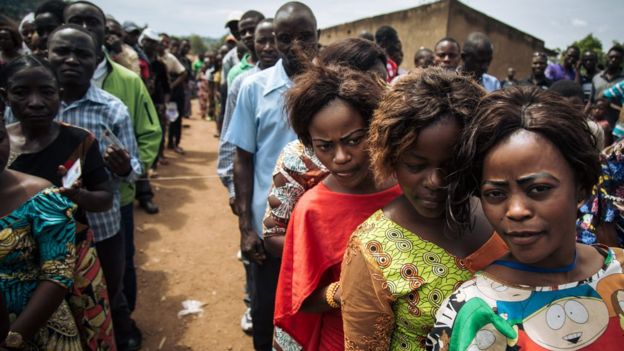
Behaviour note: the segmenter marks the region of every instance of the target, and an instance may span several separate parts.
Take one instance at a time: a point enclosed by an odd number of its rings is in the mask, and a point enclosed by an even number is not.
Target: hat
[[[131,21],[124,21],[122,26],[124,31],[127,33],[129,33],[135,31],[141,31],[142,29],[135,23]]]
[[[232,22],[238,22],[242,16],[244,14],[240,11],[232,11],[228,16],[228,18],[226,22],[225,27],[229,27],[227,26]]]
[[[231,42],[235,44],[237,43],[237,41],[235,37],[231,34],[228,34],[225,39],[224,42]]]
[[[139,43],[144,39],[148,39],[153,40],[157,42],[161,42],[161,38],[156,30],[153,29],[148,27],[143,30],[139,38]]]

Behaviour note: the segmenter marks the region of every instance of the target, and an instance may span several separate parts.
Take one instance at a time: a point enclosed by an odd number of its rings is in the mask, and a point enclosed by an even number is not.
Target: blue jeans
[[[121,223],[125,237],[125,269],[123,277],[123,294],[125,295],[130,311],[134,311],[135,309],[137,296],[137,288],[136,271],[134,263],[135,246],[134,243],[134,228],[133,207],[133,203],[121,207]]]

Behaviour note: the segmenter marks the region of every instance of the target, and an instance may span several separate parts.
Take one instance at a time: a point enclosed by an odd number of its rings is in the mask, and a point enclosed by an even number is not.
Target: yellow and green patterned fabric
[[[424,342],[435,321],[435,315],[444,299],[465,281],[471,278],[472,274],[466,267],[463,260],[452,255],[440,247],[423,239],[384,216],[383,211],[379,210],[361,225],[356,233],[365,249],[366,258],[379,268],[386,287],[394,299],[393,308],[395,316],[395,324],[390,350],[424,350]]]

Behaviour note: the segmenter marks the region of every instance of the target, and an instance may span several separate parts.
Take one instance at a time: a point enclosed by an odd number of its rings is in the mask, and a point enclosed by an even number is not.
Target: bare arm
[[[233,170],[235,191],[236,192],[235,205],[239,215],[239,228],[241,235],[241,251],[247,258],[259,264],[263,262],[265,258],[263,244],[255,230],[253,229],[251,207],[253,188],[254,171],[253,154],[237,147]]]
[[[273,235],[275,236],[265,237],[264,242],[265,249],[274,256],[277,257],[281,257],[284,245],[285,240],[285,236],[283,235]]]
[[[37,331],[42,327],[56,310],[65,297],[67,289],[50,281],[44,280],[39,282],[37,287],[23,311],[11,325],[11,330],[20,333],[26,339],[32,339]]]
[[[107,211],[113,206],[113,195],[108,182],[106,182],[87,188],[82,187],[82,181],[77,181],[73,186],[69,188],[62,187],[58,190],[60,194],[68,198],[77,205],[85,210],[92,212],[102,212]],[[67,173],[67,171],[64,166],[59,166],[58,173],[63,176]]]
[[[304,302],[301,307],[301,312],[314,313],[322,313],[334,309],[328,305],[326,298],[327,290],[329,285],[317,288]],[[339,287],[334,296],[334,301],[340,305],[340,296],[341,290]]]
[[[179,75],[171,84],[170,88],[173,89],[174,89],[180,85],[184,82],[188,74],[185,70],[184,72]]]
[[[77,205],[87,211],[92,212],[102,212],[110,210],[113,204],[113,196],[109,186],[105,183],[93,187],[90,189],[86,189],[81,187],[73,188],[60,188],[59,192],[68,198]]]

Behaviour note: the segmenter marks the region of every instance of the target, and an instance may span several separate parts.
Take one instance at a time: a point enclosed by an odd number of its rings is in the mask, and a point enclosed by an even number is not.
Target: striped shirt
[[[94,232],[95,242],[99,242],[112,237],[119,232],[121,219],[120,214],[120,197],[119,186],[122,179],[128,182],[134,182],[142,173],[142,166],[138,156],[138,149],[131,120],[127,108],[119,99],[97,87],[91,85],[84,97],[69,104],[62,102],[56,120],[86,129],[93,133],[99,141],[100,151],[103,156],[107,148],[111,143],[104,136],[107,129],[111,131],[122,145],[118,145],[127,150],[131,158],[132,171],[125,177],[119,177],[111,172],[111,189],[113,189],[113,205],[110,210],[103,212],[87,212],[87,216],[90,226]],[[4,115],[7,123],[17,121],[8,108]]]

